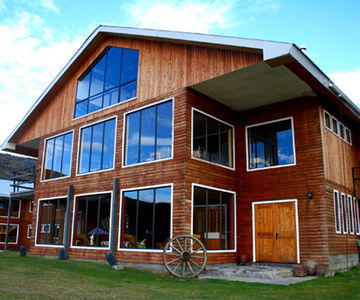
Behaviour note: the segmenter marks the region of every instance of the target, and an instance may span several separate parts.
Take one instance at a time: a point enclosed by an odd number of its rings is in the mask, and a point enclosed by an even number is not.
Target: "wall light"
[[[307,195],[310,201],[311,200],[313,199],[313,195],[311,190],[309,190],[307,191]]]

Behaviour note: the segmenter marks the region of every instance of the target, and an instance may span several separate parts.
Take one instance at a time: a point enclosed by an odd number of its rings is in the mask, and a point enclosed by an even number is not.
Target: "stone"
[[[305,262],[304,265],[307,266],[308,271],[307,272],[308,275],[315,275],[316,272],[316,268],[318,264],[315,261],[309,260]]]
[[[111,267],[115,270],[123,270],[124,269],[124,265],[118,264],[116,264]]]
[[[296,264],[298,265],[293,265],[293,276],[296,277],[303,277],[307,275],[307,266],[303,264]]]
[[[323,264],[318,264],[316,267],[316,275],[321,276],[325,276],[328,272],[328,266]]]

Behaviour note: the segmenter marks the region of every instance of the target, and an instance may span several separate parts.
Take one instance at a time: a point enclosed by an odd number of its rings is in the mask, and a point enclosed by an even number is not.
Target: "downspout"
[[[63,243],[64,245],[62,259],[68,259],[68,254],[70,238],[70,228],[71,214],[71,210],[73,194],[73,187],[72,185],[68,185],[67,205],[66,210],[64,225],[64,234]]]

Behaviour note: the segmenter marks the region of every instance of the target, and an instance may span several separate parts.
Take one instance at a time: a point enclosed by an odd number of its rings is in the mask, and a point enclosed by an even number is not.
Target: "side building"
[[[300,263],[310,260],[327,265],[332,270],[346,269],[358,263],[356,236],[360,234],[359,205],[356,193],[356,167],[360,166],[360,111],[299,48],[292,44],[178,32],[99,26],[89,37],[3,144],[3,149],[38,157],[30,253],[42,255],[58,255],[59,250],[65,248],[69,256],[74,258],[103,259],[106,253],[113,252],[118,261],[157,264],[162,263],[162,250],[169,239],[181,234],[189,234],[201,238],[208,250],[208,264],[236,262],[240,254],[249,261]]]

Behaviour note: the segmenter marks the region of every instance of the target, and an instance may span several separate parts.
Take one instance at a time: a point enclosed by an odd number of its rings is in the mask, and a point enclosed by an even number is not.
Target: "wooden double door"
[[[258,204],[254,204],[254,214],[255,220],[254,224],[255,238],[255,249],[256,261],[261,262],[282,262],[297,263],[297,246],[296,215],[295,204],[294,200],[287,202],[265,203]]]

